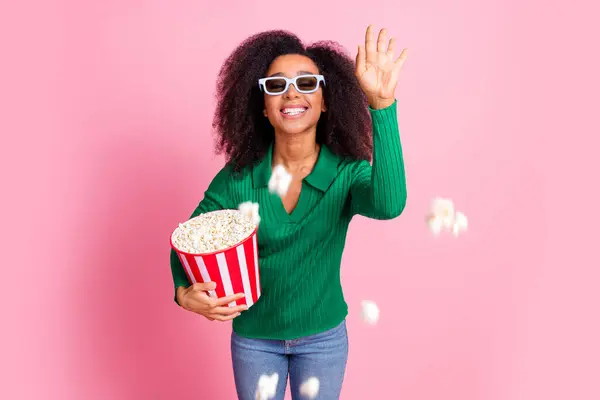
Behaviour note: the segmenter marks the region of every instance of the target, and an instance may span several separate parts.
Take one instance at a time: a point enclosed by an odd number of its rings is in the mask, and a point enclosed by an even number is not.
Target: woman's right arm
[[[215,283],[197,283],[190,286],[187,276],[179,258],[174,250],[171,248],[170,258],[171,270],[173,278],[175,292],[174,301],[187,310],[201,314],[211,320],[217,319],[222,320],[231,319],[239,312],[244,310],[243,306],[237,307],[223,307],[223,306],[244,296],[236,294],[222,299],[212,299],[204,291],[213,289],[208,287]],[[231,198],[228,190],[231,177],[231,167],[225,166],[218,173],[209,185],[204,194],[204,198],[200,202],[189,218],[191,219],[203,213],[224,209],[232,207],[230,203]]]
[[[216,288],[215,282],[209,282],[205,283],[197,282],[187,288],[182,286],[177,288],[177,294],[182,307],[188,311],[194,312],[203,316],[212,321],[216,320],[223,321],[231,320],[239,315],[243,311],[249,308],[245,305],[230,307],[227,305],[245,296],[242,293],[216,299],[208,296],[207,292]]]
[[[204,194],[204,198],[200,202],[188,219],[193,218],[203,213],[219,210],[227,208],[229,196],[228,189],[228,183],[230,176],[230,167],[225,165],[212,180]],[[170,257],[170,262],[175,292],[174,300],[177,304],[181,305],[178,298],[178,288],[183,286],[185,288],[190,286],[187,276],[179,258],[174,250],[171,248]]]

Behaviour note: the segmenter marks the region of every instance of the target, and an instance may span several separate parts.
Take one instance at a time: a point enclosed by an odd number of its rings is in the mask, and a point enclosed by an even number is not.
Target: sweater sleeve
[[[405,171],[398,126],[397,111],[397,100],[392,105],[386,108],[377,110],[369,108],[371,115],[373,127],[373,159],[372,166],[366,161],[361,161],[356,164],[353,175],[350,191],[352,216],[357,214],[380,220],[392,219],[400,215],[405,208],[407,196]]]
[[[204,196],[189,218],[193,218],[203,213],[224,209],[228,207],[229,192],[228,194],[230,171],[230,167],[225,165],[212,180],[204,194]],[[178,286],[188,287],[190,284],[180,260],[175,251],[171,248],[170,255],[170,261],[175,293],[174,300],[178,304],[176,295]]]

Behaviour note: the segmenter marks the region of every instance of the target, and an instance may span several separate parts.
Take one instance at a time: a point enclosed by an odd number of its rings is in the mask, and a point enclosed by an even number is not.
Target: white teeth
[[[296,115],[305,112],[305,109],[303,108],[285,108],[283,111],[284,114],[289,115]]]

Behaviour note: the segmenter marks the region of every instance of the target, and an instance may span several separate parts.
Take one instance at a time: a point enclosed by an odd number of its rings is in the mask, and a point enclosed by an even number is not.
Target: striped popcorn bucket
[[[229,303],[229,307],[244,305],[250,307],[257,301],[261,294],[258,259],[257,230],[255,229],[250,235],[239,243],[226,249],[210,253],[193,254],[181,251],[174,246],[171,238],[171,246],[177,254],[183,266],[190,283],[216,281],[216,290],[210,290],[209,295],[214,298],[220,298],[239,293],[244,293],[245,297]]]

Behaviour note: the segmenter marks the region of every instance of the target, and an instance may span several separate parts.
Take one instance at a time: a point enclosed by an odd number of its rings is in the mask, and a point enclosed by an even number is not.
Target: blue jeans
[[[289,373],[292,399],[297,400],[301,399],[298,387],[310,377],[317,377],[320,382],[318,400],[335,400],[339,399],[348,357],[348,340],[345,320],[341,324],[327,331],[293,340],[276,340],[256,339],[241,337],[232,331],[231,344],[231,351],[236,389],[239,400],[255,400],[257,384],[261,375],[271,375],[277,371],[279,378],[276,397],[272,400],[283,400]]]

